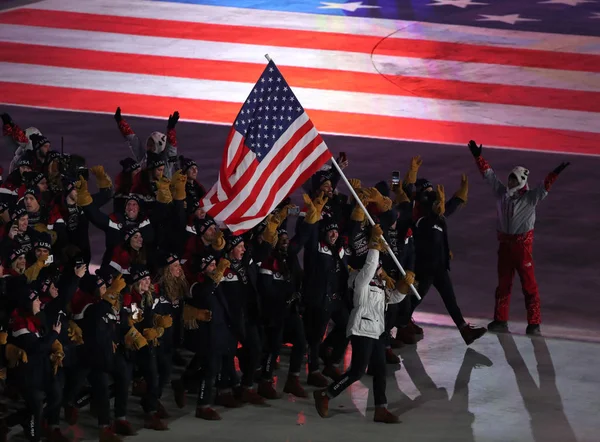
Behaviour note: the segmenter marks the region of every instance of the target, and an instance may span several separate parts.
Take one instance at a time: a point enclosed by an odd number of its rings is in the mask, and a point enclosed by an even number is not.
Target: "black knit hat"
[[[130,285],[134,284],[142,279],[151,275],[149,270],[144,266],[139,265],[135,265],[130,268],[130,273],[128,277],[127,276],[127,281]]]
[[[179,262],[181,260],[180,259],[176,254],[172,253],[161,253],[157,259],[157,267],[160,268],[168,267],[169,266],[175,262]]]
[[[19,257],[24,256],[27,254],[26,250],[22,248],[17,248],[12,251],[8,258],[9,265],[16,261]]]
[[[380,192],[381,195],[385,197],[389,197],[390,191],[389,184],[385,181],[381,181],[374,185],[374,187]]]
[[[150,170],[158,168],[162,166],[165,166],[165,162],[161,157],[161,156],[153,152],[147,152],[146,164],[146,168]]]
[[[322,224],[321,231],[322,233],[326,233],[330,231],[335,230],[339,232],[339,228],[338,224],[333,221],[329,219],[327,219],[323,225]]]
[[[90,294],[94,294],[101,286],[106,284],[103,279],[94,274],[86,273],[81,279],[79,283],[79,288],[84,292]]]
[[[36,287],[38,292],[42,295],[48,292],[49,289],[52,284],[56,284],[60,277],[60,274],[56,266],[53,265],[42,268],[36,281]]]
[[[141,233],[140,229],[136,226],[135,226],[126,230],[124,234],[124,242],[127,243],[128,243],[133,236],[137,233]]]
[[[126,173],[130,173],[140,168],[141,166],[140,164],[133,159],[128,157],[120,161],[120,165],[122,166],[122,171]]]
[[[23,216],[27,215],[27,210],[23,207],[18,206],[12,209],[11,218],[12,221],[16,221]]]
[[[197,164],[194,160],[187,158],[185,158],[182,154],[180,157],[179,155],[179,160],[181,169],[184,174],[192,167],[197,165]]]
[[[433,184],[428,180],[424,178],[420,178],[416,180],[415,185],[416,189],[416,193],[420,193],[422,192],[429,187],[433,187]]]
[[[216,260],[216,258],[213,254],[207,253],[204,254],[197,257],[197,262],[198,270],[201,272],[205,270],[210,264],[212,262]]]
[[[33,159],[30,155],[26,154],[25,154],[17,161],[16,166],[19,167],[32,167],[33,165]]]
[[[230,233],[229,232],[226,236],[227,246],[226,244],[226,249],[227,251],[231,251],[233,249],[238,245],[243,242],[244,242],[244,237],[241,235],[237,235],[237,236]]]
[[[125,200],[126,205],[129,201],[135,201],[141,209],[142,203],[142,199],[136,194],[128,194]]]
[[[33,149],[33,151],[35,151],[39,150],[43,146],[48,143],[50,143],[49,141],[44,135],[40,134],[32,133],[29,137],[31,141]]]
[[[55,151],[49,151],[46,156],[44,160],[44,164],[48,165],[49,164],[53,161],[58,160],[60,160],[62,156],[61,155],[59,152]]]
[[[201,236],[212,226],[216,226],[216,223],[213,218],[207,216],[203,219],[196,219],[195,222],[195,226],[197,235]]]
[[[327,171],[317,171],[313,176],[311,182],[313,191],[317,191],[325,182],[330,181],[331,183],[331,174]]]
[[[47,250],[50,251],[52,250],[52,242],[50,234],[42,233],[39,237],[34,243],[34,249],[42,248]]]
[[[39,172],[25,172],[24,177],[25,181],[29,187],[34,187],[38,185],[44,178],[45,180],[45,176],[43,173]]]
[[[98,268],[95,272],[95,275],[103,280],[107,286],[111,284],[112,284],[114,278],[112,273],[110,269],[105,267],[100,267],[102,268]]]

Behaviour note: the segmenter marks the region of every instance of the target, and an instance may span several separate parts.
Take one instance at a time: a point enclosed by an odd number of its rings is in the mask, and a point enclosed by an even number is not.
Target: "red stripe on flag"
[[[376,47],[376,55],[386,55],[496,64],[594,72],[600,72],[600,56],[596,55],[536,50],[412,39],[388,38],[327,32],[309,31],[189,22],[58,11],[48,11],[31,8],[8,11],[0,15],[0,23],[66,29],[159,37],[250,44],[265,46],[277,46],[354,52],[371,54]]]

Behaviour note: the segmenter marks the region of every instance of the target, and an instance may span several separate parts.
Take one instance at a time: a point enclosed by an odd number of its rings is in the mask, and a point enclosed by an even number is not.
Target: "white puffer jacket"
[[[367,256],[366,261],[362,269],[353,271],[350,275],[349,280],[349,288],[353,289],[353,299],[354,307],[350,314],[347,330],[347,336],[355,335],[378,339],[385,329],[386,291],[389,296],[389,300],[386,304],[393,304],[401,302],[406,296],[406,294],[401,294],[394,288],[385,288],[385,282],[381,283],[374,278],[379,264],[379,250],[369,249]]]

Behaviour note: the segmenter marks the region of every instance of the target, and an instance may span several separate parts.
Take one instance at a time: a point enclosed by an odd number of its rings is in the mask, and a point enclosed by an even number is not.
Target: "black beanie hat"
[[[153,152],[147,152],[146,167],[146,168],[150,170],[158,168],[162,166],[165,166],[165,162],[161,157],[161,156]]]
[[[179,155],[179,160],[181,169],[184,174],[192,167],[197,165],[197,164],[194,160],[187,158],[185,158],[182,154],[180,157]]]
[[[130,173],[140,168],[140,164],[133,159],[131,158],[126,158],[122,160],[121,159],[120,164],[122,167],[123,172],[128,173]]]
[[[49,142],[49,141],[44,135],[40,134],[32,133],[29,137],[31,141],[34,152],[35,151],[39,150],[42,146]]]

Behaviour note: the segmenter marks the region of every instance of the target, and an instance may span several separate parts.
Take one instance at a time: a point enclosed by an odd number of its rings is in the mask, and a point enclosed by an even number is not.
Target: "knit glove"
[[[349,179],[349,182],[351,186],[355,191],[361,188],[361,181],[358,179]]]
[[[445,212],[445,193],[443,185],[437,185],[436,192],[437,198],[436,196],[436,201],[433,206],[433,210],[436,215],[442,216]]]
[[[220,251],[223,250],[226,244],[226,240],[225,240],[223,232],[219,230],[215,236],[211,243],[212,248],[216,251]]]
[[[85,207],[89,205],[94,201],[88,189],[88,184],[86,180],[81,176],[80,176],[79,180],[76,184],[76,188],[78,189],[77,194],[77,205],[81,207]]]
[[[396,281],[388,275],[387,274],[383,269],[381,278],[386,284],[386,288],[391,289],[391,288],[396,287]]]
[[[73,342],[77,345],[81,345],[84,343],[83,338],[83,333],[81,329],[74,321],[70,320],[69,322],[68,329],[68,336],[72,342]]]
[[[1,116],[3,125],[7,125],[12,126],[14,125],[14,123],[11,117],[8,113],[2,113]]]
[[[181,170],[177,170],[173,175],[170,182],[170,189],[173,199],[177,201],[182,201],[186,199],[186,190],[187,176],[183,175]]]
[[[121,109],[119,106],[116,110],[115,115],[114,113],[114,118],[117,123],[120,123],[122,119],[121,110]]]
[[[165,329],[172,327],[173,323],[173,319],[171,315],[160,315],[156,314],[153,318],[153,326]]]
[[[466,204],[468,196],[468,179],[467,175],[463,173],[461,177],[461,182],[459,190],[453,195],[458,198]]]
[[[149,342],[147,343],[151,343],[155,346],[159,345],[158,344],[158,340],[164,333],[164,329],[160,327],[157,327],[153,328],[147,328],[143,330],[143,337]]]
[[[474,158],[478,158],[481,156],[482,150],[482,145],[477,146],[477,144],[474,140],[470,140],[469,144],[468,142],[468,147],[470,151]]]
[[[410,293],[410,285],[411,285],[415,283],[415,273],[411,271],[406,271],[406,275],[401,279],[399,279],[396,285],[396,288],[398,292],[402,294],[406,294]]]
[[[316,224],[320,219],[323,208],[327,202],[329,198],[324,197],[324,193],[320,192],[318,196],[312,201],[309,196],[305,194],[303,196],[304,202],[307,207],[305,218],[305,223],[310,224]]]
[[[170,190],[170,181],[166,177],[162,177],[162,178],[156,181],[156,187],[157,189],[155,193],[156,197],[156,200],[160,203],[166,204],[170,204],[173,200],[172,194]]]
[[[420,156],[415,156],[411,158],[411,162],[409,168],[409,169],[404,178],[404,185],[412,184],[416,183],[418,171],[422,164],[422,160]]]
[[[148,345],[148,343],[146,339],[135,327],[131,326],[131,327],[127,332],[124,338],[125,347],[130,350],[138,350]]]
[[[373,226],[371,230],[371,234],[368,248],[378,250],[382,252],[386,251],[386,247],[383,241],[383,232],[380,226],[378,225]]]
[[[278,239],[278,235],[277,230],[280,224],[278,220],[274,214],[272,214],[267,217],[267,224],[265,229],[262,234],[262,239],[266,242],[270,244],[274,247],[276,246]]]
[[[54,375],[56,375],[59,367],[63,367],[63,360],[65,356],[63,347],[59,340],[55,340],[51,348],[52,351],[50,357]]]
[[[40,272],[45,266],[45,262],[49,256],[49,252],[43,248],[40,252],[40,255],[37,259],[35,263],[25,270],[24,274],[27,278],[27,282],[30,283],[34,281],[38,278]]]
[[[169,115],[167,127],[167,129],[174,129],[178,121],[180,116],[178,111],[176,111],[171,115]]]
[[[6,345],[5,351],[5,355],[7,359],[9,368],[13,368],[17,366],[21,363],[28,363],[28,359],[27,354],[24,350],[10,343]]]
[[[7,343],[8,333],[4,331],[0,331],[0,345],[6,345]]]
[[[225,258],[221,258],[218,263],[216,268],[215,271],[208,275],[216,284],[220,283],[224,276],[224,272],[229,268],[231,264],[230,261]]]
[[[189,330],[194,330],[199,328],[197,321],[205,322],[209,322],[212,318],[212,311],[204,309],[199,309],[186,304],[184,307],[183,314],[184,329]]]
[[[97,165],[90,168],[90,172],[96,177],[97,184],[99,189],[106,189],[112,187],[112,183],[111,179],[107,173],[102,165]]]

